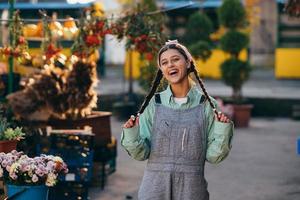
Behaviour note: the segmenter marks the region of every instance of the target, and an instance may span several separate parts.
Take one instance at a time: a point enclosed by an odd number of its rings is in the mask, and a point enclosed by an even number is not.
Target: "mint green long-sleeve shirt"
[[[123,128],[121,140],[121,145],[124,147],[131,157],[137,160],[144,160],[148,159],[150,153],[151,143],[151,133],[155,108],[155,101],[153,97],[144,111],[140,116],[139,125],[131,128]],[[231,141],[233,134],[233,123],[223,123],[215,120],[214,113],[207,100],[205,103],[205,116],[208,122],[207,124],[208,136],[208,142],[206,156],[206,160],[211,163],[218,163],[222,161],[228,154],[231,148]],[[175,109],[186,109],[194,107],[198,105],[203,94],[200,91],[196,86],[192,86],[190,90],[187,95],[187,102],[180,105],[175,102],[173,96],[172,92],[169,86],[166,90],[160,93],[161,101],[162,105]],[[214,104],[217,106],[215,99],[211,98]]]

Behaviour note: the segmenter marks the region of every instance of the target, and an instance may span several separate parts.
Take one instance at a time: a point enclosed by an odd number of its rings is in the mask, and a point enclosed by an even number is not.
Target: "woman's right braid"
[[[144,110],[148,105],[151,99],[155,93],[158,87],[163,76],[162,72],[159,68],[158,70],[155,77],[154,81],[153,81],[151,89],[147,96],[145,97],[144,101],[137,114],[142,114]]]
[[[193,62],[191,62],[191,70],[194,74],[203,92],[205,96],[209,102],[209,103],[213,110],[216,115],[218,116],[218,113],[215,106],[212,102],[211,99],[206,90],[203,82],[199,76],[195,66]]]

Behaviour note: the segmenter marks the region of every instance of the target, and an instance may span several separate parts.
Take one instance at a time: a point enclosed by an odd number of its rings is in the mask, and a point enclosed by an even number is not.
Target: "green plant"
[[[236,57],[238,57],[238,55],[241,51],[243,49],[249,44],[249,36],[241,32],[234,30],[230,30],[221,38],[220,43],[221,49],[235,56]]]
[[[22,139],[25,135],[25,133],[23,133],[22,128],[18,127],[14,128],[13,130],[13,128],[9,128],[5,130],[1,138],[3,140],[18,140]]]
[[[184,39],[186,44],[189,45],[193,44],[199,41],[199,40],[204,41],[210,41],[209,36],[211,32],[212,34],[213,29],[213,25],[211,20],[210,19],[205,13],[201,12],[196,12],[190,16],[188,20],[186,33]]]
[[[233,91],[233,98],[238,100],[241,96],[241,88],[244,82],[249,78],[249,74],[251,70],[251,69],[248,63],[237,59],[236,58],[232,58],[227,60],[221,64],[221,68],[222,78],[226,85],[228,85],[232,87]]]
[[[196,58],[198,58],[204,61],[205,61],[210,57],[212,53],[211,49],[211,45],[206,41],[198,41],[197,43],[190,45],[190,47],[189,48],[192,54]]]
[[[243,6],[240,0],[224,0],[222,5],[221,6],[218,11],[218,16],[220,24],[230,29],[233,29],[245,27],[247,23],[246,15],[246,11]]]
[[[17,127],[15,128],[11,128],[9,123],[7,122],[6,118],[2,118],[1,116],[0,121],[0,140],[18,140],[22,139],[25,135],[25,133],[23,133],[22,128]]]
[[[212,43],[209,36],[212,33],[213,29],[213,24],[210,18],[203,12],[196,12],[190,16],[188,20],[186,33],[185,33],[184,37],[184,41],[188,46],[193,56],[202,60],[205,61],[211,56],[212,52],[211,53]]]
[[[230,54],[230,57],[221,64],[221,73],[222,79],[226,85],[232,87],[232,97],[234,102],[240,102],[242,99],[242,86],[249,77],[251,69],[250,65],[247,62],[239,60],[239,56],[240,52],[248,46],[249,42],[249,36],[245,34],[238,31],[239,28],[243,28],[246,24],[246,13],[245,9],[242,4],[239,0],[224,0],[222,5],[220,8],[218,13],[220,22],[224,27],[228,29],[228,32],[221,37],[220,43],[221,49]]]

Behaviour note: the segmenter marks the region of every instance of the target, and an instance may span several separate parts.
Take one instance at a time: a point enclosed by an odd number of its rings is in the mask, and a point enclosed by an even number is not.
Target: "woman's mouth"
[[[178,70],[174,69],[172,70],[171,70],[167,73],[171,76],[176,76],[178,72]]]

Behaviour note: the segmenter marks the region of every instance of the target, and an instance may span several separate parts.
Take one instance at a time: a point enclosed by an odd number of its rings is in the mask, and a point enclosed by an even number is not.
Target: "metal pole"
[[[13,75],[13,71],[14,59],[12,55],[10,55],[9,58],[9,68],[8,85],[8,94],[12,93],[13,91]],[[13,20],[12,22],[14,9],[15,0],[9,0],[9,30],[11,30],[11,25],[12,27],[13,25]],[[9,33],[10,44],[11,48],[13,46],[14,36],[13,32],[11,31]]]
[[[133,57],[133,51],[131,48],[129,51],[129,96],[131,97],[133,93],[133,79],[132,71],[133,69],[132,70],[133,59],[132,61]]]

